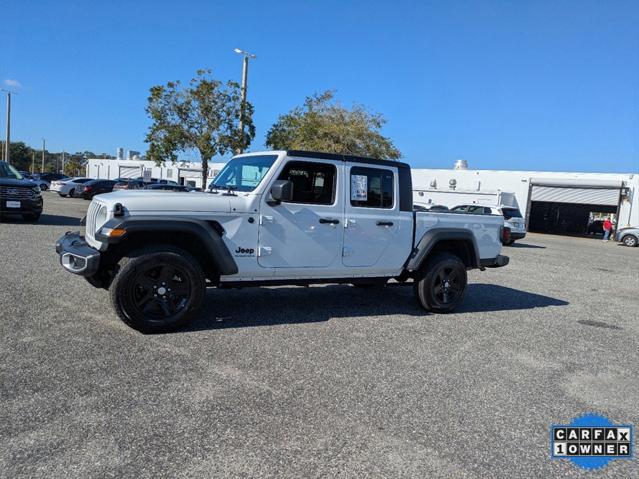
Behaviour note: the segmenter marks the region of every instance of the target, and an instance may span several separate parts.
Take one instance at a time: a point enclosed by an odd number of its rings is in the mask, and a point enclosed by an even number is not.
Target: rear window
[[[513,218],[521,218],[522,216],[520,211],[516,208],[502,208],[502,213],[505,219],[507,220]]]

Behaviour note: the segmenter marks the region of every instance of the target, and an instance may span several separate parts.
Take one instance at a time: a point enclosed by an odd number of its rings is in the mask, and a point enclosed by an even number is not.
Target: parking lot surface
[[[55,240],[66,231],[75,229],[89,202],[45,193],[45,213],[36,225],[17,219],[0,223],[0,477],[358,477],[440,477],[444,478],[591,477],[566,460],[549,460],[549,426],[588,412],[603,413],[616,422],[639,424],[639,250],[591,239],[532,235],[504,251],[512,260],[506,268],[473,273],[462,310],[450,315],[426,315],[413,297],[411,287],[390,286],[379,292],[345,286],[293,287],[209,291],[203,312],[188,329],[172,334],[146,336],[126,327],[112,312],[107,293],[62,270],[54,250]],[[597,477],[638,477],[638,461],[613,460]]]

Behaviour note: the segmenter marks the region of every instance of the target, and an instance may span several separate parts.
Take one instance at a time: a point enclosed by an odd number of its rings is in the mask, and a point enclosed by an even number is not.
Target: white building
[[[496,204],[506,198],[508,203],[518,207],[526,219],[527,228],[531,231],[566,233],[581,233],[586,226],[591,213],[613,214],[619,227],[639,225],[639,174],[479,170],[465,169],[413,169],[414,200],[418,203],[434,203],[449,206],[471,203],[481,203]],[[179,183],[202,187],[200,163],[179,162],[158,166],[152,161],[129,161],[90,159],[87,166],[87,177],[110,179],[143,177],[145,169],[150,169],[153,178],[174,180]],[[223,163],[210,163],[208,177],[213,178],[223,166]]]

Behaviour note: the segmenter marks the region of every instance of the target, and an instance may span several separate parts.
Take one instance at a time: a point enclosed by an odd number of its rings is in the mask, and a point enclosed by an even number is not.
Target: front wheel
[[[633,247],[637,246],[638,242],[637,238],[631,235],[628,235],[623,238],[623,244],[626,246]]]
[[[416,297],[420,303],[426,310],[436,313],[449,313],[456,309],[463,299],[465,293],[467,282],[466,266],[458,256],[447,253],[438,253],[428,261],[422,272],[422,276],[416,279],[414,287]]]
[[[134,254],[129,258],[123,259],[110,287],[111,301],[120,319],[132,327],[144,333],[155,333],[172,331],[186,324],[200,307],[205,295],[206,290],[204,273],[196,260],[185,251],[170,246],[154,248],[146,248]]]
[[[71,189],[68,194],[69,197],[73,198],[75,193],[75,189]]]

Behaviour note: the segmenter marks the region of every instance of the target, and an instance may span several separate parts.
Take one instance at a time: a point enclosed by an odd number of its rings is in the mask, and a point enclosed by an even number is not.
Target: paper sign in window
[[[351,200],[360,201],[367,201],[367,175],[351,175]]]

